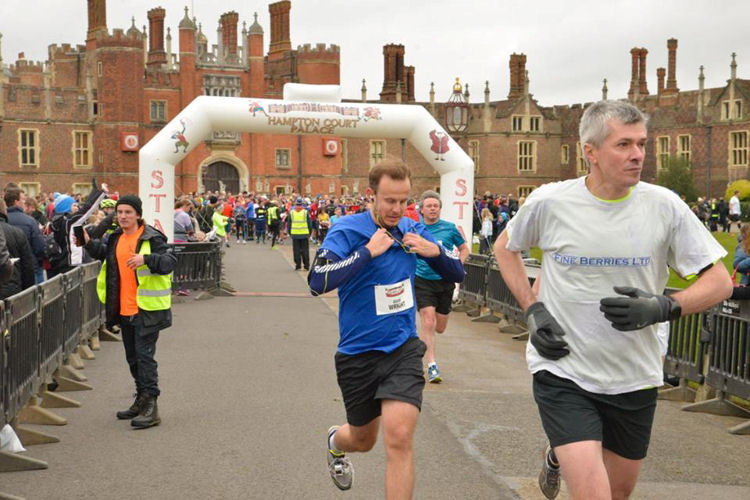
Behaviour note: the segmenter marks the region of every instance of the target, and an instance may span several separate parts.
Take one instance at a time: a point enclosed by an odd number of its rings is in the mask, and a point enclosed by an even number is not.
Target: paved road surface
[[[329,425],[345,420],[334,373],[333,356],[337,340],[336,300],[307,298],[304,274],[291,270],[289,244],[274,250],[262,246],[233,244],[226,254],[227,278],[243,296],[179,303],[174,306],[174,327],[162,333],[157,352],[163,394],[159,401],[163,424],[155,429],[135,431],[113,414],[130,403],[132,389],[120,344],[104,343],[95,360],[87,362],[85,371],[95,390],[65,394],[83,402],[83,408],[54,410],[69,420],[68,426],[40,428],[61,437],[61,443],[29,447],[28,455],[49,462],[49,470],[0,474],[0,492],[35,499],[75,499],[145,498],[168,499],[244,498],[255,499],[383,499],[384,453],[380,442],[372,453],[351,455],[356,470],[354,488],[348,492],[338,492],[326,473],[324,436]],[[534,482],[545,442],[530,390],[530,378],[524,366],[523,346],[487,323],[472,323],[463,313],[456,313],[438,344],[438,358],[446,382],[428,387],[416,437],[417,477],[415,499],[542,499]],[[659,402],[649,458],[634,498],[649,499],[689,498],[726,500],[750,498],[750,437],[729,435],[725,429],[741,421],[733,418],[680,412],[678,403]]]

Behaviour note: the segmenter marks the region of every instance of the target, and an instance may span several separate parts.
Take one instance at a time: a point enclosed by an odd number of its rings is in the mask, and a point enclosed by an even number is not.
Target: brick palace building
[[[88,26],[85,45],[51,45],[44,63],[27,61],[21,53],[14,64],[4,66],[0,47],[0,167],[4,182],[15,180],[32,195],[42,190],[86,192],[92,175],[122,192],[137,191],[138,150],[197,95],[281,98],[284,83],[340,84],[340,53],[337,45],[305,44],[293,49],[290,34],[290,0],[270,4],[270,47],[264,55],[264,31],[257,20],[239,30],[239,14],[231,11],[220,16],[216,44],[210,45],[201,25],[185,11],[178,24],[176,45],[162,8],[148,10],[149,27],[107,30],[105,0],[88,0]],[[325,155],[321,136],[265,135],[216,131],[176,166],[176,194],[204,189],[271,193],[296,191],[308,194],[355,194],[365,190],[368,168],[387,155],[405,158],[414,171],[414,192],[439,186],[438,176],[412,147],[399,140],[341,138],[335,155]],[[699,192],[722,195],[728,182],[748,176],[750,80],[738,79],[733,54],[725,87],[706,89],[701,67],[696,90],[679,90],[676,79],[677,39],[667,41],[667,68],[658,68],[656,92],[648,92],[645,48],[631,49],[631,80],[628,96],[609,96],[629,100],[651,115],[644,180],[651,181],[669,156],[682,156],[690,159]],[[493,101],[487,85],[480,100],[472,102],[468,90],[457,84],[453,92],[469,104],[467,130],[453,136],[476,163],[475,192],[490,191],[523,195],[543,183],[582,175],[586,172],[576,135],[583,104],[542,107],[529,91],[525,54],[509,55],[510,80],[506,98]],[[405,65],[405,47],[391,43],[383,48],[384,77],[379,99],[368,99],[365,81],[358,102],[420,104],[444,124],[446,103],[435,102],[432,88],[429,102],[414,101],[414,67]],[[601,97],[608,97],[605,79]]]

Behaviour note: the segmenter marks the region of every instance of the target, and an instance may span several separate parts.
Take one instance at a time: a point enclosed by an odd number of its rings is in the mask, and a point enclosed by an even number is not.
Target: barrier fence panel
[[[711,336],[708,347],[709,365],[705,383],[718,390],[745,399],[750,399],[750,342],[748,338],[748,326],[750,322],[750,304],[745,301],[725,301],[723,306],[717,308],[710,314]],[[732,305],[736,305],[736,310]]]
[[[81,288],[83,312],[82,317],[82,324],[79,336],[82,342],[86,342],[90,336],[97,332],[100,324],[100,312],[101,304],[98,298],[97,291],[97,279],[102,262],[96,261],[81,266]]]
[[[6,331],[6,322],[5,305],[3,301],[0,301],[0,428],[4,427],[5,424],[9,422],[8,413],[8,393],[9,385],[5,383],[7,379],[7,357],[6,352],[9,345],[9,338],[5,335]]]
[[[55,370],[62,359],[63,341],[63,330],[61,326],[64,322],[64,278],[61,274],[38,286],[41,303],[40,348],[40,376],[44,379],[46,375],[51,375]]]
[[[196,243],[178,243],[172,245],[173,251],[177,258],[177,264],[173,273],[172,282],[173,290],[182,289],[206,289],[219,287],[221,279],[221,249],[220,242],[198,242]]]
[[[487,271],[490,258],[484,255],[470,254],[464,264],[466,274],[464,279],[460,286],[458,296],[465,301],[473,303],[481,306],[485,305],[487,282]]]
[[[77,267],[64,275],[65,287],[64,319],[63,322],[63,353],[65,358],[76,350],[78,343],[79,333],[81,332],[82,318],[81,268]]]
[[[705,350],[702,338],[707,325],[707,313],[695,313],[670,321],[669,326],[669,336],[667,350],[664,362],[664,370],[667,374],[699,383],[703,383],[704,376],[702,370]]]
[[[7,319],[7,329],[9,337],[9,346],[6,353],[8,362],[8,377],[6,381],[8,385],[8,411],[10,417],[14,417],[28,400],[38,379],[39,357],[39,350],[38,291],[38,287],[32,287],[5,300]]]
[[[488,268],[486,304],[491,310],[499,312],[506,316],[506,318],[518,321],[524,321],[524,313],[512,293],[503,279],[496,262],[493,260]],[[539,268],[538,266],[525,265],[530,284],[535,281]]]

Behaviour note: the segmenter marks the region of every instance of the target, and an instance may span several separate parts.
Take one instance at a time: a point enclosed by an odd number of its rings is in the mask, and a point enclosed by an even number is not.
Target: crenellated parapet
[[[139,31],[138,33],[132,32],[129,34],[125,32],[125,30],[118,28],[113,29],[111,34],[106,34],[102,32],[99,32],[96,37],[97,48],[108,47],[118,47],[143,49],[143,36]]]

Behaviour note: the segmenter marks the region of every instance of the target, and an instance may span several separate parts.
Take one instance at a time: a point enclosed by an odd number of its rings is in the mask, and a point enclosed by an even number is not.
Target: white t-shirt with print
[[[730,198],[729,205],[729,214],[736,215],[741,215],[741,207],[739,198],[735,195]]]
[[[585,186],[585,177],[548,184],[534,190],[508,226],[508,250],[521,251],[535,245],[543,251],[539,298],[563,328],[571,354],[555,361],[541,357],[529,342],[527,346],[527,364],[532,373],[545,370],[572,381],[589,392],[615,394],[661,385],[663,340],[659,340],[658,324],[627,333],[615,330],[599,309],[601,298],[616,296],[613,286],[633,286],[654,294],[662,294],[668,278],[668,265],[684,277],[696,274],[725,255],[726,251],[716,241],[684,202],[668,189],[642,182],[636,185],[625,199],[614,201],[600,200],[592,195]]]

